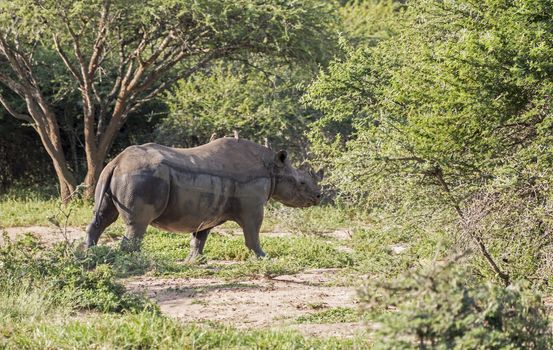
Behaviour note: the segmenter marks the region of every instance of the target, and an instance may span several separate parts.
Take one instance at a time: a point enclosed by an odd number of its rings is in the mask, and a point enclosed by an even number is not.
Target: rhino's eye
[[[306,186],[306,182],[304,181],[300,181],[300,185],[304,186],[305,184]]]

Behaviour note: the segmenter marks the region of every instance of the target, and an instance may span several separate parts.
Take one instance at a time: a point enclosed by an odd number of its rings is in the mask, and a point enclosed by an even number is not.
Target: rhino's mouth
[[[314,206],[319,204],[320,202],[320,195],[316,196],[309,196],[311,197],[304,199],[306,200],[301,200],[296,203],[295,207],[304,208]]]

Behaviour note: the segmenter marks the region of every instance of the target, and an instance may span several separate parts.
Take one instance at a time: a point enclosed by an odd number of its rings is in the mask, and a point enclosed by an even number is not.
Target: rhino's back
[[[270,149],[247,140],[228,138],[221,138],[204,145],[192,148],[174,148],[152,143],[129,147],[120,154],[115,160],[119,172],[132,173],[152,169],[158,169],[162,166],[168,167],[174,172],[182,173],[211,175],[234,180],[240,182],[245,182],[264,177],[269,177],[274,155]]]

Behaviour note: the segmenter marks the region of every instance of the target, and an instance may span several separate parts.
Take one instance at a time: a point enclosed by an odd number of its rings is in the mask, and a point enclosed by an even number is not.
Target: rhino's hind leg
[[[93,220],[86,228],[87,238],[87,247],[93,246],[97,244],[99,238],[105,229],[114,222],[117,218],[119,214],[116,208],[111,199],[106,197],[97,211]]]
[[[142,224],[134,223],[132,224],[126,224],[126,234],[123,238],[120,244],[120,248],[122,251],[129,252],[140,251],[141,243],[147,228],[148,224]]]
[[[202,256],[204,247],[207,240],[210,229],[207,229],[192,233],[194,234],[190,242],[190,251],[189,255],[186,260],[186,262],[191,263],[198,261],[203,263]]]

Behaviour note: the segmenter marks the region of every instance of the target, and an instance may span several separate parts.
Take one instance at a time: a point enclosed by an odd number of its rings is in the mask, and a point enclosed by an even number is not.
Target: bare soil
[[[6,232],[8,237],[12,240],[22,236],[27,233],[31,233],[40,238],[40,240],[46,244],[51,244],[66,240],[71,241],[80,240],[84,240],[86,235],[84,228],[74,227],[69,227],[62,229],[56,227],[40,226],[30,226],[28,227],[14,227],[0,228],[0,232]],[[0,235],[0,244],[4,244],[4,235]]]
[[[356,292],[353,288],[341,287],[333,287],[326,284],[338,270],[332,269],[316,269],[293,275],[284,275],[273,278],[257,278],[232,282],[228,282],[213,278],[167,278],[141,277],[129,279],[124,283],[130,290],[146,294],[157,302],[163,313],[186,322],[193,321],[199,322],[214,321],[240,328],[290,328],[299,330],[303,334],[313,336],[352,336],[366,326],[361,323],[301,324],[297,324],[296,319],[300,316],[333,307],[356,307]]]

